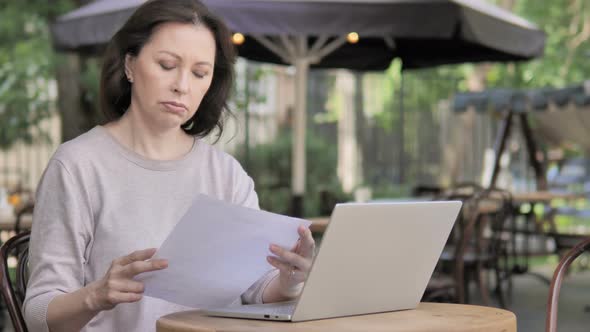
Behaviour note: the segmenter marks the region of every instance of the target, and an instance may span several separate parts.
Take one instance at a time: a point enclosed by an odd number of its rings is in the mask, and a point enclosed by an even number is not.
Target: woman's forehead
[[[149,42],[146,45],[152,52],[171,55],[176,57],[183,61],[192,62],[210,62],[212,65],[215,58],[216,44],[213,33],[203,24],[171,23],[163,23],[154,30]]]

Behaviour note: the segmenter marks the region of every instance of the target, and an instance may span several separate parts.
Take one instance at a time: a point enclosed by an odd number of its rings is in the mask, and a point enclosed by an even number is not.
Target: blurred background
[[[355,194],[375,199],[408,196],[415,186],[444,186],[467,181],[480,183],[486,168],[486,152],[491,150],[503,115],[488,105],[476,111],[454,108],[454,98],[458,93],[499,89],[560,89],[582,84],[590,75],[589,10],[587,2],[563,0],[546,2],[530,0],[490,1],[536,23],[547,35],[544,56],[525,62],[450,65],[420,70],[402,70],[402,61],[394,60],[385,72],[359,72],[335,69],[310,71],[307,90],[307,183],[303,216],[321,216],[331,211],[330,203],[322,209],[321,200],[341,201],[352,199]],[[85,1],[2,1],[0,16],[0,183],[7,188],[21,187],[34,190],[46,163],[58,144],[91,128],[102,120],[97,101],[101,56],[54,51],[48,24],[58,16],[85,3]],[[294,68],[259,63],[240,59],[237,65],[237,80],[232,101],[233,118],[228,119],[229,128],[219,142],[219,146],[236,156],[255,179],[262,208],[286,214],[289,210],[291,126],[295,99],[293,94]],[[526,161],[528,157],[522,136],[517,131],[506,146],[506,165],[502,169],[501,187],[518,190],[532,189],[534,177]],[[535,139],[549,170],[569,158],[586,156],[586,146],[574,140],[545,137],[543,131],[535,131]]]
[[[541,190],[570,194],[575,196],[555,196],[542,202],[528,200],[510,206],[516,208],[516,215],[533,215],[540,220],[551,218],[551,230],[530,241],[548,251],[530,257],[530,265],[548,279],[562,254],[558,249],[571,248],[573,244],[561,246],[556,232],[573,235],[580,240],[589,234],[590,207],[586,195],[590,190],[590,3],[584,0],[491,0],[484,2],[509,11],[535,24],[545,35],[544,53],[525,61],[483,62],[454,64],[420,69],[406,68],[402,60],[395,58],[386,70],[312,69],[307,76],[305,134],[305,189],[300,205],[292,206],[293,131],[296,108],[295,87],[296,67],[263,63],[240,58],[236,66],[237,78],[231,102],[232,116],[227,119],[227,129],[216,145],[237,158],[255,181],[261,208],[274,212],[313,218],[329,216],[335,203],[353,201],[386,201],[439,193],[466,183],[475,188],[495,187],[515,195]],[[0,216],[12,220],[3,227],[2,241],[15,233],[13,219],[32,209],[34,192],[48,160],[60,144],[90,129],[104,120],[98,106],[98,89],[101,59],[99,50],[57,50],[50,26],[58,17],[90,2],[79,0],[5,0],[0,2]],[[543,327],[547,287],[529,276],[513,280],[517,297],[507,307],[518,314],[519,330],[534,331]],[[568,331],[582,331],[590,319],[588,311],[590,284],[586,257],[575,269],[583,271],[572,278],[570,294],[572,315],[562,318],[570,322]],[[485,298],[475,295],[470,302],[482,304]],[[518,243],[508,249],[517,252]]]

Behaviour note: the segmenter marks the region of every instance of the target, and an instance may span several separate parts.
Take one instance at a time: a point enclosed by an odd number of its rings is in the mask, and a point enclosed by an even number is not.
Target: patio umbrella
[[[238,47],[239,55],[252,60],[296,66],[296,102],[294,124],[292,187],[295,211],[299,210],[305,189],[305,163],[306,85],[309,68],[346,68],[356,70],[385,70],[394,58],[401,58],[404,69],[421,68],[445,64],[469,62],[526,60],[542,55],[546,35],[530,22],[481,0],[203,0],[212,11],[223,17],[233,31],[245,35],[245,41]],[[56,49],[96,53],[144,0],[97,0],[57,19],[52,29]]]

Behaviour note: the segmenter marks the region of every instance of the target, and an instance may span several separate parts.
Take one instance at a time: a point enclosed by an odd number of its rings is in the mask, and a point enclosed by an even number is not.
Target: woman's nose
[[[185,73],[181,71],[177,77],[175,83],[174,81],[173,90],[174,92],[180,94],[187,94],[189,91],[189,86],[190,88],[189,81],[190,73]]]

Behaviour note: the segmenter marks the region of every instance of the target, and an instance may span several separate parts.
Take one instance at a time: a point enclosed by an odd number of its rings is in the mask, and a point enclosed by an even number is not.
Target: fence
[[[49,160],[61,142],[61,126],[59,117],[57,114],[43,121],[38,127],[49,134],[50,142],[39,142],[29,145],[22,143],[17,143],[8,150],[0,150],[0,185],[5,187],[11,189],[19,185],[33,190],[35,189]],[[35,127],[30,130],[38,130]]]

